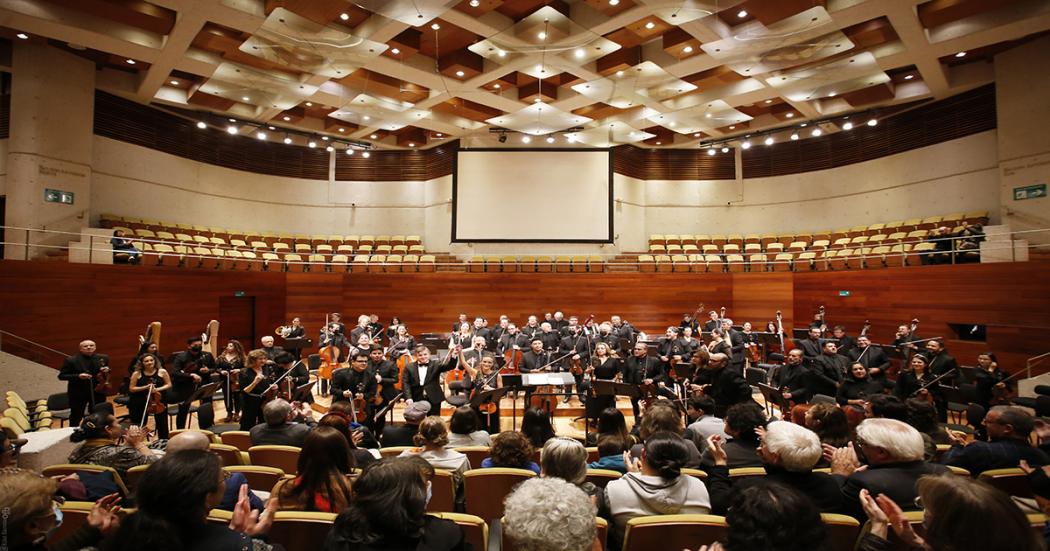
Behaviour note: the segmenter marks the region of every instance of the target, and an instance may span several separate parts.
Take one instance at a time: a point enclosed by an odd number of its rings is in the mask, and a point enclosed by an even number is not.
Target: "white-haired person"
[[[810,498],[821,512],[830,513],[840,511],[842,502],[840,486],[830,474],[812,471],[823,454],[820,440],[814,432],[802,426],[786,421],[773,421],[763,430],[759,430],[760,443],[757,451],[768,474],[764,477],[742,477],[735,479],[730,478],[722,439],[718,434],[708,437],[708,451],[714,458],[714,465],[707,469],[709,476],[707,486],[710,492],[713,513],[724,515],[734,496],[750,486],[766,481],[778,482],[798,490]]]
[[[857,428],[855,441],[833,451],[831,463],[832,475],[841,487],[843,502],[840,512],[854,517],[863,522],[867,518],[860,499],[860,490],[867,490],[872,496],[885,495],[906,509],[915,509],[916,483],[923,475],[935,475],[950,472],[946,466],[924,462],[924,444],[922,436],[916,429],[901,421],[882,418],[874,418],[863,421]],[[867,469],[859,469],[864,464]]]
[[[698,478],[680,474],[689,459],[689,449],[680,435],[668,431],[660,431],[646,437],[640,460],[624,456],[629,472],[619,479],[609,482],[605,490],[605,507],[612,518],[609,549],[617,549],[621,545],[628,521],[635,517],[670,514],[707,514],[711,506],[708,490]]]
[[[555,477],[531,478],[523,482],[505,499],[505,509],[502,526],[507,537],[515,544],[514,548],[521,551],[582,551],[603,549],[597,538],[595,507],[587,495],[575,485]]]
[[[547,441],[542,449],[541,458],[541,476],[559,478],[578,487],[593,500],[596,506],[605,502],[603,489],[590,482],[586,481],[588,452],[585,447],[577,440],[567,437],[556,437]]]

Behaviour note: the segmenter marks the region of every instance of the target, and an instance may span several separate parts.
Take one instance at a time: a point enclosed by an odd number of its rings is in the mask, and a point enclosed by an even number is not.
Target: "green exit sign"
[[[74,204],[74,192],[52,189],[44,189],[44,198],[45,202],[58,203],[71,205]]]
[[[851,296],[851,291],[845,290],[840,290],[839,292],[839,296],[842,297],[847,297]]]
[[[1014,188],[1013,193],[1014,200],[1022,200],[1040,198],[1047,196],[1047,183],[1042,183],[1040,184],[1036,184]]]
[[[243,291],[235,291],[234,293],[234,297],[238,297],[238,298],[247,296],[245,295],[247,294]]]

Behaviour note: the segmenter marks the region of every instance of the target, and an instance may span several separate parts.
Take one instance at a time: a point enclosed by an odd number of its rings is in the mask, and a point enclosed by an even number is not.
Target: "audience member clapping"
[[[514,548],[521,551],[583,551],[601,548],[596,536],[595,508],[585,493],[572,484],[557,478],[534,478],[521,483],[505,500],[505,510],[502,526],[506,535],[514,544]]]
[[[764,428],[767,422],[764,410],[755,402],[734,404],[726,411],[724,432],[732,438],[723,444],[728,468],[755,467],[762,466],[762,461],[757,452],[759,438],[756,429]],[[715,464],[709,448],[703,456],[702,466],[707,469]]]
[[[32,471],[10,467],[0,468],[0,502],[3,508],[3,528],[0,548],[16,551],[61,551],[78,549],[95,545],[119,526],[119,495],[114,493],[104,497],[95,503],[88,515],[87,522],[61,541],[47,541],[61,522],[62,515],[55,497],[59,482]]]

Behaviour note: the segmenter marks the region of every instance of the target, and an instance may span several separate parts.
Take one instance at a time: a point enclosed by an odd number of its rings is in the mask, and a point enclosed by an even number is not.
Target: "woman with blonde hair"
[[[0,502],[3,506],[3,539],[0,543],[0,548],[21,551],[64,551],[96,546],[108,532],[117,526],[116,512],[120,509],[116,505],[120,499],[118,494],[110,494],[96,502],[84,523],[67,537],[59,541],[47,541],[53,532],[61,523],[62,513],[53,497],[58,489],[58,481],[29,470],[14,468],[2,468],[0,472]]]
[[[428,416],[420,424],[419,429],[413,440],[419,448],[403,451],[400,457],[416,455],[426,460],[435,468],[451,471],[458,487],[462,479],[462,474],[471,468],[469,460],[465,454],[445,447],[449,444],[448,429],[443,419],[436,416]]]

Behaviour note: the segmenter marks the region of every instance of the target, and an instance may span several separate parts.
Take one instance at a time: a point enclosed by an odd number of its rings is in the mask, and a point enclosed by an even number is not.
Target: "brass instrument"
[[[293,329],[291,325],[286,326],[282,325],[277,327],[274,332],[276,336],[277,335],[286,338],[290,335]]]

